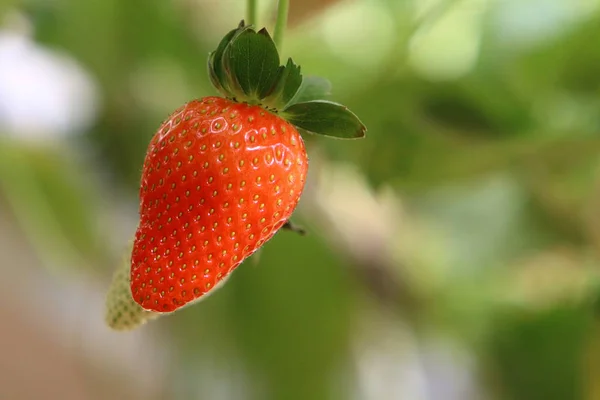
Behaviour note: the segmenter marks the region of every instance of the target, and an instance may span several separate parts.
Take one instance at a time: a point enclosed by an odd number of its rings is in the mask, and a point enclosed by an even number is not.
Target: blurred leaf
[[[442,185],[482,176],[495,171],[513,171],[518,172],[520,168],[527,168],[531,160],[541,163],[553,163],[565,158],[585,158],[596,157],[600,149],[600,140],[584,138],[573,136],[572,138],[550,139],[514,139],[493,143],[488,143],[465,145],[449,140],[440,140],[438,144],[431,140],[419,140],[421,147],[420,151],[409,155],[409,161],[400,159],[393,159],[393,150],[385,150],[373,149],[371,154],[372,162],[377,162],[371,167],[380,166],[377,170],[370,169],[369,173],[378,175],[385,174],[386,180],[406,188],[421,188],[436,185]],[[389,167],[399,162],[407,166],[403,169]],[[387,171],[381,168],[387,164]],[[375,177],[377,182],[382,178]]]
[[[587,371],[585,378],[586,378],[587,397],[586,398],[591,400],[600,398],[600,380],[598,380],[598,376],[600,376],[600,319],[597,314],[595,320],[592,325],[589,336],[589,343],[585,351],[586,361],[584,366]]]
[[[554,236],[556,240],[564,241],[568,240],[574,243],[584,244],[589,238],[589,227],[586,223],[586,218],[589,206],[594,189],[594,183],[597,179],[599,160],[594,149],[587,151],[568,152],[568,146],[565,146],[563,157],[556,157],[550,163],[544,160],[534,159],[524,162],[520,179],[529,193],[528,216],[538,223],[538,236]]]
[[[377,85],[359,95],[351,101],[343,99],[343,102],[357,112],[369,130],[369,140],[363,143],[334,144],[324,143],[333,158],[351,158],[357,161],[367,172],[371,181],[376,185],[386,181],[416,187],[430,186],[458,179],[467,179],[511,164],[521,142],[525,146],[531,146],[533,142],[526,139],[532,122],[526,108],[515,101],[516,95],[507,89],[498,90],[502,85],[501,79],[470,78],[455,84],[430,84],[408,77],[394,81],[383,80]]]
[[[331,382],[339,372],[336,368],[343,360],[348,347],[351,305],[351,285],[347,273],[327,248],[312,235],[301,237],[293,233],[281,232],[266,246],[258,266],[243,265],[232,282],[235,299],[231,316],[237,339],[251,369],[259,379],[267,379],[261,399],[278,399],[297,400],[330,398]]]
[[[332,87],[330,81],[324,78],[316,76],[307,76],[302,79],[302,83],[298,91],[292,99],[294,103],[298,103],[315,100],[323,99],[331,94]]]
[[[582,399],[584,394],[584,354],[591,322],[589,310],[579,308],[559,307],[543,313],[520,312],[516,310],[498,317],[495,325],[496,329],[490,344],[498,378],[503,384],[505,398],[516,400],[547,400]]]
[[[526,83],[529,89],[541,88],[545,93],[549,90],[554,91],[558,88],[565,89],[577,94],[587,94],[595,96],[600,88],[600,77],[597,71],[600,64],[600,54],[597,50],[596,41],[590,39],[600,37],[600,13],[592,14],[581,23],[574,25],[572,29],[526,54],[519,59],[514,67],[514,72],[520,75],[520,82]]]
[[[505,138],[521,135],[533,127],[533,120],[530,114],[530,107],[528,103],[510,90],[509,83],[494,75],[481,73],[455,83],[432,85],[425,85],[420,106],[420,113],[426,122],[434,123],[445,131],[462,138],[484,139],[495,138]]]
[[[48,257],[58,264],[67,257],[73,262],[85,265],[100,265],[108,259],[101,249],[101,243],[98,235],[96,202],[93,197],[89,181],[81,174],[82,166],[77,164],[65,154],[44,149],[24,146],[4,141],[0,147],[0,192],[6,197],[30,239],[40,252],[41,256]]]
[[[0,2],[0,21],[3,21],[7,13],[13,9],[13,7],[19,2],[16,0],[3,0],[1,1]]]

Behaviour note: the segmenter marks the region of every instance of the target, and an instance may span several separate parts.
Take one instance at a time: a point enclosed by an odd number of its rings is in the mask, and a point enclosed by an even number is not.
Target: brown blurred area
[[[119,370],[121,366],[115,365],[112,372],[107,367],[106,361],[98,358],[88,339],[84,338],[87,315],[69,314],[69,307],[56,311],[64,300],[84,304],[88,300],[80,298],[60,299],[60,295],[45,299],[54,286],[56,277],[39,270],[40,261],[14,217],[8,210],[5,203],[0,202],[0,246],[2,278],[0,282],[0,336],[0,400],[32,400],[42,398],[52,400],[161,399],[159,392],[152,395],[143,390],[137,390]],[[102,324],[101,315],[92,316],[97,325]],[[78,326],[79,334],[67,326],[72,323]],[[115,337],[112,333],[105,329],[105,334]],[[113,358],[113,362],[120,362]]]
[[[290,27],[296,26],[316,16],[333,6],[342,2],[342,0],[290,0],[290,8],[289,23]]]

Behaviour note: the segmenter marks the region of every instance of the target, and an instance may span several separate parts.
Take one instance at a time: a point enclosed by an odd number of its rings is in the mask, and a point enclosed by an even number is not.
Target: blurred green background
[[[283,231],[267,244],[260,256],[249,259],[220,291],[203,302],[128,333],[113,333],[103,324],[104,293],[136,227],[138,182],[146,145],[161,121],[173,110],[190,99],[214,94],[206,75],[206,55],[245,14],[244,0],[4,0],[0,1],[0,343],[0,399],[160,399],[361,400],[600,399],[600,75],[600,0],[292,0],[283,56],[293,56],[305,73],[326,76],[333,82],[333,100],[349,105],[369,128],[367,140],[345,142],[307,136],[311,168],[306,191],[294,219],[309,231],[307,238]],[[272,26],[275,1],[260,0],[260,25]]]

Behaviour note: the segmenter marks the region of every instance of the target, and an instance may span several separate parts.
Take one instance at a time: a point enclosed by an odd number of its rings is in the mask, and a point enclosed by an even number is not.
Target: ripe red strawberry
[[[162,313],[174,311],[201,298],[221,284],[240,263],[259,248],[287,223],[297,205],[304,187],[308,165],[306,150],[299,132],[308,132],[343,138],[361,138],[367,130],[357,117],[342,105],[316,99],[329,90],[328,82],[320,78],[303,78],[297,65],[290,58],[285,66],[281,66],[276,47],[265,29],[257,32],[242,23],[238,28],[229,32],[209,58],[209,75],[212,83],[224,96],[191,101],[173,113],[161,126],[149,145],[143,168],[140,192],[140,222],[136,233],[131,257],[130,282],[131,296],[142,308],[130,307],[123,299],[122,286],[115,284],[107,299],[108,314],[112,325],[117,326],[125,308],[131,317],[127,321],[128,328],[155,316],[147,311]]]
[[[140,223],[136,234],[131,263],[131,290],[134,298],[143,308],[158,312],[170,312],[200,297],[214,288],[247,257],[273,236],[290,217],[296,206],[304,187],[308,164],[304,143],[294,126],[263,108],[216,97],[209,97],[190,102],[170,116],[162,125],[150,143],[144,164],[140,194]]]

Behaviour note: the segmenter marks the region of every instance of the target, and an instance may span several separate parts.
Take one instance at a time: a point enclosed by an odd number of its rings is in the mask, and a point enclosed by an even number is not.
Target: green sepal
[[[235,37],[245,30],[250,28],[250,26],[246,26],[244,20],[242,20],[236,29],[232,30],[226,34],[219,44],[216,50],[209,54],[208,63],[208,68],[210,80],[214,87],[226,97],[233,97],[233,95],[227,75],[222,66],[223,55],[225,50]]]
[[[325,97],[330,95],[332,87],[330,81],[324,78],[316,76],[307,76],[302,79],[302,82],[300,87],[293,98],[288,104],[288,106],[293,104],[323,99]]]
[[[233,39],[224,49],[222,63],[222,67],[237,88],[241,89],[245,99],[251,102],[259,102],[273,87],[278,76],[279,66],[279,56],[276,47],[267,30],[263,28],[258,33],[251,29],[247,29],[235,35]],[[235,90],[236,95],[242,97]]]
[[[291,58],[289,58],[285,67],[280,67],[280,72],[271,91],[262,103],[268,107],[271,108],[280,110],[286,107],[296,95],[302,85],[303,79],[300,68]]]
[[[337,103],[321,100],[311,101],[293,104],[280,115],[293,125],[306,131],[312,133],[343,139],[355,139],[364,137],[367,129],[357,116],[346,107]]]

